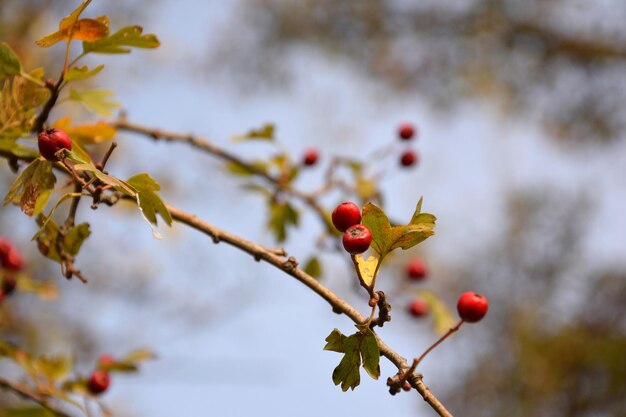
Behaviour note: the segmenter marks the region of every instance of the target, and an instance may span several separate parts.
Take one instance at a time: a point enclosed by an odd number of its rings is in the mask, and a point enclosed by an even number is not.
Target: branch
[[[9,381],[0,377],[0,388],[14,393],[26,400],[33,401],[57,416],[62,417],[72,417],[71,415],[50,405],[45,397],[27,386]]]
[[[271,249],[214,226],[194,215],[171,205],[166,204],[174,220],[184,224],[209,236],[216,243],[224,242],[249,254],[257,261],[263,261],[283,271],[311,289],[330,304],[334,312],[345,315],[357,324],[365,324],[368,319],[362,315],[352,306],[303,270],[297,268],[298,264],[297,260],[291,256],[286,259],[287,254],[281,249]],[[428,404],[442,417],[452,417],[452,415],[423,382],[421,374],[410,370],[410,366],[406,359],[389,347],[375,332],[376,337],[381,355],[385,357],[397,367],[399,373],[389,380],[397,380],[401,374],[409,381],[412,387],[416,389]],[[113,206],[121,197],[136,204],[136,200],[125,197],[117,193],[112,195],[110,199],[101,200]],[[58,414],[63,417],[69,417],[64,414]],[[1,151],[0,156],[6,157]]]
[[[303,270],[297,268],[297,262],[292,256],[286,260],[258,244],[216,227],[193,215],[170,205],[166,205],[174,220],[187,225],[209,236],[216,242],[224,242],[241,250],[251,255],[258,261],[264,261],[282,270],[302,283],[319,295],[331,305],[333,311],[345,315],[357,324],[363,324],[367,322],[367,318],[360,314],[356,309]],[[452,417],[440,401],[432,394],[427,386],[423,383],[421,374],[411,371],[407,379],[411,384],[422,396],[427,403],[442,417]],[[377,341],[381,355],[391,361],[399,369],[399,374],[403,374],[411,369],[406,359],[393,350],[376,334]]]
[[[302,201],[314,211],[315,211],[327,230],[331,235],[336,233],[335,229],[333,225],[322,206],[317,203],[315,196],[293,188],[288,184],[278,178],[273,176],[256,166],[244,160],[202,137],[150,128],[128,122],[124,117],[111,125],[117,129],[143,135],[151,138],[155,140],[163,139],[169,142],[175,142],[186,143],[191,146],[225,161],[233,163],[244,168],[255,175],[265,180],[277,189]]]

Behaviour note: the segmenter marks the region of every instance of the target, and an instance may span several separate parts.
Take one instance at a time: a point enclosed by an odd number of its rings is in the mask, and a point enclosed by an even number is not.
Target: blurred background
[[[476,290],[490,298],[490,312],[480,324],[466,326],[420,364],[425,382],[456,416],[626,416],[626,144],[626,3],[618,0],[335,1],[331,0],[249,0],[205,2],[156,0],[128,2],[94,2],[84,16],[110,15],[112,29],[136,23],[158,36],[163,45],[155,51],[136,50],[128,56],[93,56],[86,64],[106,64],[93,86],[114,90],[130,120],[144,125],[205,136],[247,158],[274,151],[264,145],[235,143],[228,139],[269,122],[276,124],[279,143],[297,160],[309,146],[320,149],[320,164],[301,173],[296,186],[311,191],[322,183],[325,167],[332,155],[369,159],[386,173],[379,178],[386,211],[392,218],[408,219],[421,195],[424,211],[437,215],[436,236],[386,264],[377,286],[392,295],[392,322],[379,331],[382,338],[405,357],[417,356],[437,338],[429,318],[416,319],[405,313],[405,305],[418,288],[430,289],[452,308],[461,291]],[[389,396],[384,381],[395,369],[383,359],[381,381],[366,378],[354,392],[342,393],[330,377],[341,356],[322,350],[324,339],[334,327],[351,334],[350,320],[336,315],[311,291],[277,270],[183,227],[161,228],[165,239],[157,241],[137,214],[123,205],[91,211],[83,204],[78,217],[91,223],[93,235],[84,245],[77,264],[92,281],[87,285],[62,278],[57,265],[43,258],[30,240],[37,226],[14,206],[0,210],[0,235],[10,236],[27,258],[32,275],[56,280],[60,297],[49,302],[22,293],[3,303],[3,334],[40,352],[73,353],[86,374],[101,351],[119,355],[137,346],[150,346],[160,358],[145,365],[139,375],[114,377],[112,390],[104,398],[118,416],[244,415],[435,415],[416,393]],[[278,245],[266,228],[267,210],[263,199],[240,188],[242,180],[229,174],[220,161],[187,148],[121,133],[108,171],[122,178],[148,171],[160,182],[164,199],[234,233],[271,246]],[[25,68],[44,66],[49,74],[57,74],[63,48],[37,49],[33,42],[53,30],[78,1],[0,0],[0,37],[20,55]],[[345,253],[323,252],[324,283],[365,313],[366,297],[356,289]],[[299,225],[282,245],[301,261],[313,253],[322,224],[308,208],[294,203],[302,211]],[[396,137],[396,127],[405,120],[416,124],[420,137],[409,145],[420,153],[417,167],[401,170],[396,159],[403,147]],[[431,273],[419,286],[405,284],[404,264],[415,255],[425,260]],[[52,120],[70,112],[76,120],[96,120],[70,105],[52,113]],[[0,194],[5,195],[14,174],[2,163]],[[370,153],[388,143],[392,151],[386,159]],[[343,199],[337,193],[323,202],[330,208]],[[15,403],[15,398],[1,391],[0,404]]]

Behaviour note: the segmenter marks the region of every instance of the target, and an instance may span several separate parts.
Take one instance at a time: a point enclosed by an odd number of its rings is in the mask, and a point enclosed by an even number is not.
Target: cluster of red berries
[[[40,132],[38,136],[38,147],[41,154],[46,160],[54,162],[59,160],[56,153],[62,149],[66,149],[71,150],[72,148],[71,140],[68,134],[63,130],[52,128]]]
[[[0,287],[0,302],[7,296],[13,293],[17,285],[17,279],[15,275],[16,272],[24,268],[24,261],[20,253],[14,245],[7,239],[0,236],[0,265],[3,271],[2,276],[3,276],[2,283]]]
[[[426,265],[420,258],[413,258],[406,266],[406,273],[408,280],[416,282],[422,281],[428,276],[428,270]],[[427,315],[429,311],[428,304],[423,299],[416,297],[410,301],[408,308],[408,312],[415,317],[423,317]]]
[[[115,360],[113,356],[109,354],[104,354],[100,356],[97,365],[97,369],[91,373],[87,381],[87,388],[90,393],[94,395],[100,394],[106,391],[110,385],[111,381],[110,375],[108,371],[109,367],[115,363]]]
[[[403,141],[408,141],[416,137],[416,129],[414,125],[410,123],[403,123],[399,125],[397,134],[399,138]],[[418,161],[418,155],[416,151],[409,148],[402,153],[400,157],[400,162],[401,166],[405,167],[409,167],[415,165]]]
[[[365,252],[370,246],[372,239],[372,235],[370,230],[365,225],[361,224],[361,210],[354,202],[344,202],[336,207],[332,213],[331,217],[333,224],[339,232],[344,232],[342,240],[343,245],[346,251],[353,255],[359,254]]]

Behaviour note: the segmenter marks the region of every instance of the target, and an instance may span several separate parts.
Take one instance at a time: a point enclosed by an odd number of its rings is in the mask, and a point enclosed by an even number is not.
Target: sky
[[[203,76],[188,63],[201,61],[226,26],[238,23],[236,2],[165,1],[150,10],[140,24],[160,37],[162,47],[154,51],[135,51],[128,57],[95,57],[106,65],[100,87],[112,88],[133,122],[170,130],[200,134],[250,157],[265,149],[233,144],[228,138],[269,121],[276,124],[280,142],[296,156],[312,145],[320,148],[323,161],[332,152],[347,155],[366,155],[383,142],[395,140],[395,128],[400,121],[414,121],[421,134],[415,145],[422,157],[418,168],[410,172],[398,172],[383,180],[390,216],[397,218],[409,217],[419,196],[424,196],[424,210],[438,215],[437,234],[421,246],[418,252],[433,259],[433,280],[446,263],[461,264],[476,254],[476,240],[485,243],[501,239],[506,193],[518,189],[553,188],[592,196],[595,213],[585,226],[589,233],[584,254],[588,265],[624,265],[623,240],[626,228],[623,218],[626,157],[623,141],[602,148],[572,149],[546,140],[540,127],[519,119],[504,117],[487,103],[467,103],[451,114],[434,112],[418,94],[390,94],[348,62],[338,61],[311,50],[297,50],[286,56],[296,81],[288,91],[251,91],[243,94],[219,77]],[[71,307],[94,319],[102,334],[102,345],[115,353],[146,344],[156,351],[160,359],[144,366],[140,375],[117,378],[105,401],[113,407],[150,417],[211,415],[246,416],[251,414],[279,416],[360,415],[434,415],[416,393],[389,396],[383,381],[395,372],[385,359],[379,382],[362,375],[362,384],[353,392],[344,393],[332,384],[331,375],[341,356],[322,350],[324,339],[335,327],[351,333],[350,320],[333,314],[324,302],[295,280],[225,245],[215,245],[197,232],[178,227],[163,230],[163,241],[153,239],[147,226],[129,211],[115,208],[111,213],[85,212],[94,233],[85,249],[105,254],[111,273],[129,274],[135,267],[154,272],[155,294],[175,294],[181,301],[150,310],[137,310],[127,303],[106,303],[111,294],[105,291],[96,301],[107,309],[105,314],[93,315],[89,301],[81,301],[79,287],[69,291],[79,302]],[[138,136],[124,135],[108,169],[121,177],[144,171],[154,173],[166,199],[218,226],[250,239],[274,245],[264,226],[265,212],[261,199],[238,190],[239,181],[224,174],[216,160],[179,145],[156,143]],[[463,343],[477,344],[480,333],[468,325],[420,365],[430,388],[437,394],[464,369]],[[394,321],[379,332],[389,345],[405,356],[416,356],[436,339],[427,324],[413,322],[397,309]],[[367,306],[352,289],[351,275],[341,256],[327,256],[333,276],[324,282],[364,312]],[[311,237],[320,229],[316,218],[309,213],[303,216],[302,227],[284,246],[301,260],[314,248]],[[323,170],[304,173],[297,185],[309,190],[318,184]],[[112,240],[138,254],[129,261],[125,251],[106,250]]]

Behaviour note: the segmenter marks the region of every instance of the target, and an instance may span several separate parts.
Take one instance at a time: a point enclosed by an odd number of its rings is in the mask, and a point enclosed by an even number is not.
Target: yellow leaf
[[[54,124],[53,127],[64,130],[72,139],[74,141],[83,145],[97,144],[112,140],[116,134],[116,129],[112,126],[103,121],[99,121],[91,124],[84,124],[72,126],[69,117],[65,117],[57,120]]]
[[[59,29],[61,30],[69,28],[77,22],[80,16],[83,11],[89,4],[93,0],[85,0],[69,15],[62,19],[59,25]]]
[[[363,256],[359,254],[355,256],[363,283],[369,287],[372,283],[375,277],[376,269],[379,261],[379,257],[377,253],[376,254],[369,256],[366,261]]]
[[[79,19],[72,27],[71,34],[71,40],[80,40],[90,42],[96,41],[101,39],[108,35],[108,26],[101,22],[95,19]],[[68,35],[66,39],[70,39]]]
[[[59,30],[51,34],[47,35],[40,39],[35,42],[38,46],[43,47],[49,47],[55,44],[60,41],[64,40],[66,31],[64,30]]]

